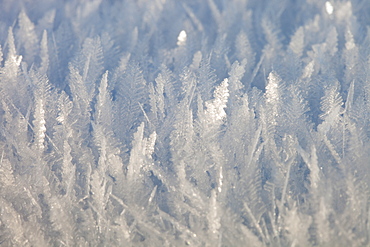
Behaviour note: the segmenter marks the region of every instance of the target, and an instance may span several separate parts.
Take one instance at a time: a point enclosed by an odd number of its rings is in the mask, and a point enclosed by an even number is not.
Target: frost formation
[[[364,0],[129,0],[2,0],[0,7],[0,246],[339,246],[370,246],[370,75],[370,1]]]

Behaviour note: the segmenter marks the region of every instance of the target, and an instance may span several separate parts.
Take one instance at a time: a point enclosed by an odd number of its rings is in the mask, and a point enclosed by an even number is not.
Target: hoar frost
[[[229,95],[228,86],[228,80],[226,77],[221,84],[215,90],[214,94],[214,98],[211,102],[206,102],[207,114],[209,117],[209,121],[214,123],[225,118],[226,117],[226,113],[224,109],[226,106]]]
[[[203,1],[151,0],[88,1],[72,0],[13,0],[0,3],[0,246],[276,246],[348,246],[361,247],[370,245],[370,78],[368,74],[370,51],[370,0],[285,0],[207,0]]]

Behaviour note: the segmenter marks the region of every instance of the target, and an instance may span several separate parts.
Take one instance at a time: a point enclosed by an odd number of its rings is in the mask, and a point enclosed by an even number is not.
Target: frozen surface
[[[370,0],[121,0],[0,0],[0,246],[266,246],[370,246]]]

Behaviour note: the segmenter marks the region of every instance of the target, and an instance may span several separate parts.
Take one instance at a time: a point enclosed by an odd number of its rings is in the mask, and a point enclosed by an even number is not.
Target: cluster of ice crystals
[[[370,0],[185,0],[5,0],[0,2],[0,246],[296,246],[370,246],[370,75]]]

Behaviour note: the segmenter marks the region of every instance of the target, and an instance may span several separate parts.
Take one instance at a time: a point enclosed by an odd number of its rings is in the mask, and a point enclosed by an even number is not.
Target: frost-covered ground
[[[0,0],[0,246],[302,246],[370,246],[370,1],[362,0],[148,0]]]

